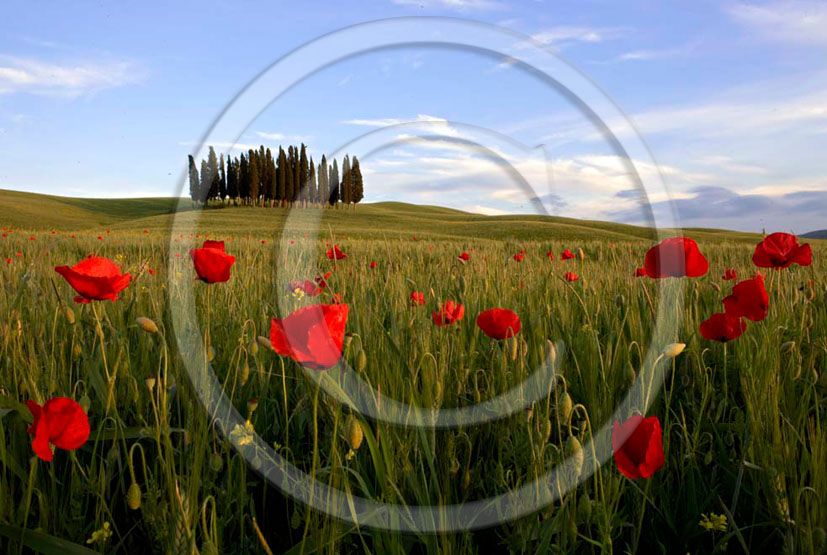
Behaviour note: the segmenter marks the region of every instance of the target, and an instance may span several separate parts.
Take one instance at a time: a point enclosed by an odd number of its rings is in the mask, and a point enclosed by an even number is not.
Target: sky
[[[647,224],[644,197],[655,214],[675,209],[681,226],[802,233],[827,227],[827,3],[820,1],[731,2],[727,1],[670,2],[442,0],[367,0],[359,3],[311,2],[37,3],[6,1],[0,28],[0,188],[68,196],[99,197],[178,196],[187,160],[216,118],[241,90],[274,62],[304,44],[344,27],[380,19],[408,16],[458,17],[494,25],[525,36],[497,54],[425,44],[372,50],[317,69],[308,66],[309,76],[267,104],[239,137],[218,137],[216,150],[235,154],[259,143],[269,147],[305,142],[315,161],[342,148],[359,157],[365,181],[365,202],[396,201],[440,205],[485,214],[541,212],[568,217]],[[661,175],[669,193],[642,195],[623,161],[579,109],[511,57],[536,46],[551,50],[591,79],[623,110],[648,146],[655,161],[633,160],[636,169]],[[440,22],[429,20],[438,34]]]

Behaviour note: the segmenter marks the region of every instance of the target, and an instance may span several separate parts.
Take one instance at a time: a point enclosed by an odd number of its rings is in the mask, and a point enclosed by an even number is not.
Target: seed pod
[[[722,291],[721,290],[720,284],[713,282],[709,284],[711,285],[710,286],[718,292]]]
[[[585,259],[585,254],[582,248],[578,248],[578,252],[577,254],[579,259],[582,261]]]
[[[132,510],[138,510],[141,506],[141,499],[142,495],[141,490],[139,486],[136,482],[132,482],[132,483],[128,490],[127,495],[127,501],[128,507]]]
[[[543,432],[543,443],[547,443],[550,437],[552,430],[552,424],[550,420],[546,420],[544,425]]]
[[[207,351],[207,361],[211,363],[214,359],[216,354],[214,347],[210,346]]]
[[[576,510],[577,520],[583,524],[587,524],[590,519],[592,511],[592,504],[591,500],[587,495],[583,494],[578,501],[577,509]]]
[[[259,348],[257,339],[252,341],[250,341],[248,348],[249,352],[254,356],[258,353],[258,348]]]
[[[137,317],[136,321],[139,327],[143,330],[148,333],[154,334],[158,332],[158,328],[155,322],[149,318],[143,317]]]
[[[63,309],[64,315],[67,321],[72,326],[75,322],[75,315],[73,309],[68,306],[64,306]]]
[[[523,339],[519,340],[520,349],[520,353],[524,358],[527,357],[528,353],[529,347],[528,343]]]
[[[348,439],[351,449],[354,451],[358,450],[362,443],[364,438],[364,432],[358,419],[351,414],[348,418],[347,425]]]
[[[82,348],[80,344],[75,344],[72,351],[74,358],[78,358],[81,356],[82,352]]]
[[[462,482],[462,491],[466,493],[470,485],[470,473],[468,469],[469,468],[466,468],[463,475]]]
[[[579,477],[582,471],[582,467],[584,462],[584,454],[579,440],[574,436],[569,436],[565,445],[565,455],[572,460],[572,467],[575,477]]]
[[[257,397],[253,397],[249,399],[248,398],[247,404],[248,414],[251,416],[258,406],[258,399]]]
[[[568,422],[572,411],[573,406],[573,402],[571,397],[567,391],[563,391],[563,393],[559,396],[557,404],[557,412],[561,422]]]
[[[367,364],[367,357],[363,348],[359,353],[357,357],[357,370],[360,372],[364,370]]]
[[[664,357],[668,359],[672,359],[678,356],[685,349],[686,345],[683,343],[671,343],[665,347],[662,353]]]
[[[156,384],[156,377],[153,375],[151,375],[146,378],[145,377],[145,382],[147,389],[151,392],[152,392]]]
[[[258,337],[257,335],[257,341],[258,345],[265,349],[270,350],[274,349],[273,348],[270,339],[267,337],[259,335]]]
[[[353,338],[352,334],[348,333],[346,333],[343,340],[343,350],[347,350],[352,342]]]
[[[615,298],[615,303],[617,307],[619,307],[623,305],[625,301],[625,299],[623,295],[617,295]]]

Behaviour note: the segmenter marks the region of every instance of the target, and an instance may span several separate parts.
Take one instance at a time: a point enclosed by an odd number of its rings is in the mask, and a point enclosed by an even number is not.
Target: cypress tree
[[[267,192],[266,196],[269,202],[270,206],[273,206],[277,193],[277,175],[275,165],[275,161],[269,148],[268,148],[266,152],[267,182]]]
[[[308,188],[308,160],[304,143],[302,143],[300,149],[299,161],[300,199],[306,207],[309,193]]]
[[[337,161],[334,157],[332,166],[330,167],[329,180],[329,187],[330,191],[329,204],[338,207],[339,195],[339,188],[340,186],[338,178],[338,168]]]
[[[364,198],[363,187],[363,180],[358,159],[355,155],[353,158],[351,170],[351,189],[352,187],[351,199],[354,204],[358,203]]]
[[[323,206],[329,202],[329,197],[330,195],[327,163],[325,155],[323,155],[319,166],[318,175],[319,201]]]
[[[346,154],[343,161],[341,191],[341,199],[343,203],[347,205],[352,202],[352,179],[349,158]]]
[[[299,149],[294,146],[293,149],[293,155],[291,161],[291,165],[293,172],[293,192],[292,201],[294,202],[298,200],[301,192],[302,179],[300,170]]]
[[[285,162],[285,172],[286,176],[285,183],[285,202],[288,206],[292,203],[294,195],[294,188],[295,190],[294,182],[293,159],[293,150],[292,146],[289,146]]]
[[[240,156],[239,186],[239,195],[244,206],[249,201],[250,189],[249,162],[243,153]]]
[[[316,176],[315,165],[311,156],[309,160],[309,171],[308,175],[307,184],[308,193],[307,197],[310,205],[314,205],[317,201],[317,191]]]
[[[209,174],[209,169],[206,161],[202,159],[201,164],[201,181],[199,189],[199,200],[206,204],[208,199],[211,181],[211,178]]]
[[[220,177],[216,154],[212,146],[210,145],[207,164],[208,172],[209,172],[208,179],[209,189],[206,197],[207,201],[216,199],[219,195]]]
[[[200,198],[199,190],[200,188],[200,182],[199,173],[192,155],[188,155],[189,189],[189,194],[192,202],[198,202]]]
[[[227,189],[226,170],[224,162],[223,155],[219,161],[219,171],[220,175],[219,188],[219,196],[221,200],[222,204],[227,196]]]
[[[234,205],[237,201],[238,195],[238,162],[232,160],[228,154],[227,159],[227,191],[228,197],[233,200]]]
[[[258,154],[255,150],[250,149],[248,153],[250,159],[249,162],[249,180],[250,184],[249,195],[251,202],[254,206],[258,203],[260,180],[260,176]]]
[[[287,164],[285,152],[280,146],[279,148],[278,163],[277,176],[278,174],[277,183],[277,192],[276,197],[280,205],[283,206],[285,199],[285,189],[287,176],[286,169]]]

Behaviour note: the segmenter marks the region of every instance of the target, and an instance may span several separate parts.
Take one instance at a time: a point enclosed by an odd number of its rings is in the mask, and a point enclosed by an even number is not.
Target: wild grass
[[[532,240],[520,234],[501,239],[448,236],[422,227],[420,240],[413,242],[407,229],[382,238],[331,227],[349,258],[333,263],[324,256],[328,234],[313,241],[296,232],[292,246],[240,219],[232,232],[221,223],[235,208],[206,215],[200,232],[227,239],[226,249],[238,257],[229,283],[208,285],[195,280],[183,237],[168,237],[165,226],[142,233],[144,223],[92,232],[14,232],[0,242],[11,263],[0,262],[0,552],[82,553],[84,548],[109,553],[260,553],[264,552],[475,553],[505,552],[600,553],[824,552],[827,521],[827,403],[827,249],[815,240],[812,267],[768,272],[769,317],[726,346],[699,337],[699,323],[718,310],[732,283],[719,279],[726,267],[750,277],[753,242],[698,239],[711,267],[706,277],[682,280],[685,304],[674,312],[686,350],[667,366],[665,384],[647,413],[661,418],[667,465],[647,481],[622,477],[610,459],[595,474],[552,504],[523,518],[480,530],[436,534],[395,532],[356,525],[307,508],[268,484],[223,435],[199,402],[179,354],[172,313],[186,289],[194,295],[200,331],[208,326],[214,357],[210,364],[229,399],[262,439],[293,465],[331,486],[384,503],[446,506],[490,497],[529,483],[563,460],[570,433],[586,443],[592,431],[604,426],[641,370],[659,297],[659,282],[631,277],[652,241],[626,235]],[[466,408],[492,398],[519,384],[547,360],[548,339],[559,343],[560,384],[529,409],[478,426],[432,430],[388,424],[359,416],[318,388],[297,365],[256,342],[280,310],[329,300],[337,292],[350,307],[344,358],[369,385],[391,399],[421,407]],[[86,405],[93,432],[87,445],[74,452],[58,451],[52,464],[33,457],[24,399],[44,400],[61,394]],[[75,306],[71,288],[52,270],[55,265],[75,263],[91,253],[110,257],[135,277],[118,301]],[[513,309],[524,322],[517,345],[490,340],[474,324],[477,313],[494,305]],[[304,264],[333,273],[321,297],[299,299],[284,287]],[[436,328],[429,317],[436,304],[450,298],[466,305],[465,319],[449,328]],[[725,515],[726,525],[715,531],[700,526],[705,515]],[[350,456],[354,417],[366,436]],[[560,262],[560,251],[581,248],[585,259]],[[408,306],[411,291],[425,291],[427,306]],[[138,316],[152,319],[160,330],[149,334],[136,323]],[[140,509],[130,509],[128,493],[140,488]],[[87,544],[108,522],[111,538]],[[565,390],[578,408],[571,412],[560,399]],[[560,279],[568,269],[581,275],[573,284]],[[468,249],[472,261],[462,266],[455,256]],[[510,257],[521,248],[528,252],[522,264]],[[552,263],[544,255],[550,248],[559,257]]]

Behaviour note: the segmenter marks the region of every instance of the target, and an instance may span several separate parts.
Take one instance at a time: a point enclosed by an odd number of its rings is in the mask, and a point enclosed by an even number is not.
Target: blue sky
[[[556,51],[599,84],[630,117],[650,147],[658,168],[641,164],[642,171],[660,171],[672,195],[651,197],[655,212],[674,205],[684,226],[803,232],[827,227],[827,6],[822,2],[719,2],[669,3],[592,1],[507,3],[494,0],[372,0],[349,5],[337,2],[275,3],[232,2],[118,3],[6,3],[0,33],[0,188],[73,196],[165,196],[176,194],[186,159],[222,108],[256,75],[291,50],[319,36],[352,24],[388,17],[430,15],[461,17],[498,25],[526,35]],[[305,141],[316,159],[371,131],[386,144],[362,140],[354,144],[365,174],[365,202],[388,200],[444,205],[481,213],[530,213],[531,195],[541,199],[547,212],[572,217],[644,223],[633,182],[609,147],[579,112],[508,60],[453,49],[419,47],[382,50],[353,57],[314,73],[270,106],[237,138],[227,136],[219,150]],[[530,195],[499,164],[462,141],[475,140],[514,167],[536,191]]]

